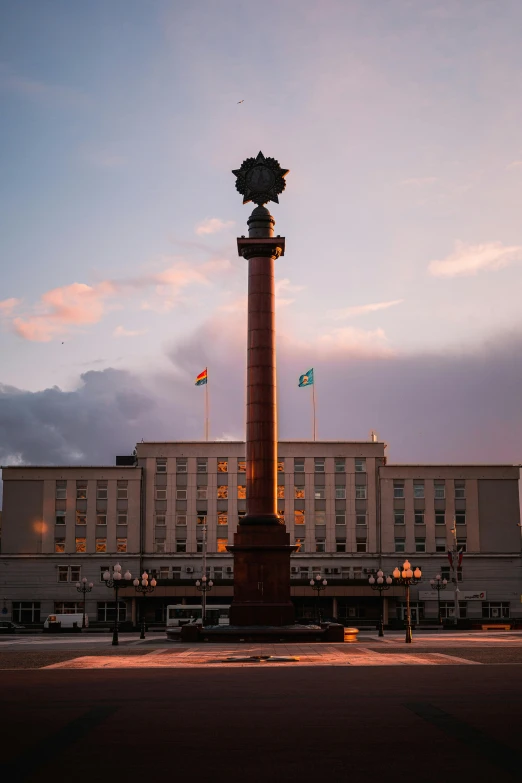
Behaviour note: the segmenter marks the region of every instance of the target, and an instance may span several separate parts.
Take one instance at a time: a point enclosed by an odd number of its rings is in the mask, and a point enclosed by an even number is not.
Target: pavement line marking
[[[457,656],[440,653],[432,652],[431,655],[438,658],[448,659],[448,660],[457,664],[476,665],[483,665],[481,662]]]
[[[429,703],[421,702],[403,704],[407,709],[438,728],[449,736],[457,740],[488,760],[492,765],[503,769],[511,774],[515,780],[522,780],[522,774],[519,753],[503,743]]]
[[[16,781],[21,783],[29,778],[40,767],[50,762],[49,749],[54,748],[66,749],[83,737],[117,711],[120,707],[111,705],[101,705],[91,709],[77,717],[53,734],[40,740],[13,759],[7,762],[0,762],[0,771],[2,779]]]
[[[169,653],[171,651],[167,649],[169,648],[159,648],[161,649],[156,649],[150,652],[145,654],[143,657],[155,656],[156,655],[161,655]]]

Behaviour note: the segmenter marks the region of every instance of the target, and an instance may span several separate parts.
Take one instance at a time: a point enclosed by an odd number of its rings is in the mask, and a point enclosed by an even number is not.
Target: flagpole
[[[206,368],[207,376],[205,387],[205,441],[209,441],[209,408],[208,385],[208,368]]]
[[[315,385],[315,370],[314,375],[312,386],[312,396],[313,418],[313,440],[315,443],[317,434],[316,427],[316,408]]]

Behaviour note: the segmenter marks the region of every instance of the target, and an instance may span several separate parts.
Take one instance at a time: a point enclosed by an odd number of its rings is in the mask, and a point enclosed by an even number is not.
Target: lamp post
[[[320,574],[316,574],[315,577],[310,580],[310,585],[314,591],[316,591],[317,622],[320,624],[320,604],[319,597],[321,592],[324,591],[327,585],[327,580],[322,578]]]
[[[85,623],[86,615],[86,593],[91,592],[93,588],[93,583],[87,583],[87,579],[85,576],[81,581],[76,583],[76,588],[78,592],[83,594],[83,606],[82,627],[83,630],[86,626],[86,621]]]
[[[376,577],[372,574],[369,578],[369,583],[372,590],[378,590],[380,598],[380,619],[378,629],[378,636],[380,637],[384,636],[384,599],[382,593],[384,591],[390,589],[393,582],[391,576],[385,577],[383,572],[380,568],[377,572]]]
[[[213,581],[206,578],[208,577],[204,573],[201,580],[197,579],[195,585],[197,590],[202,593],[202,625],[204,626],[206,623],[206,597],[207,593],[213,588]]]
[[[440,596],[440,591],[446,589],[448,583],[446,579],[442,579],[440,574],[437,574],[434,579],[430,580],[430,584],[433,590],[437,590],[438,614],[438,622],[440,626],[442,623],[441,611]]]
[[[113,631],[112,645],[119,645],[118,630],[118,615],[119,611],[118,598],[118,593],[121,580],[123,579],[127,582],[131,582],[132,576],[128,569],[122,576],[120,564],[116,564],[113,568],[113,572],[112,579],[110,573],[107,569],[103,575],[103,580],[108,588],[114,588],[115,594],[115,602],[116,604]]]
[[[145,597],[147,593],[152,593],[157,585],[156,579],[152,578],[149,583],[149,575],[145,570],[141,576],[141,581],[137,577],[132,581],[136,592],[143,594],[143,599],[141,617],[141,624],[140,639],[145,639]]]
[[[393,572],[393,577],[397,584],[404,585],[406,596],[406,632],[405,643],[412,643],[411,615],[410,610],[410,586],[416,584],[421,580],[422,572],[418,567],[412,570],[411,565],[408,560],[405,560],[402,566],[402,570],[396,567]]]

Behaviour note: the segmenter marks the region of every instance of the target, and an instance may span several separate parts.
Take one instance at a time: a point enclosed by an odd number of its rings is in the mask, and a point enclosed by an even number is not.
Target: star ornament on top
[[[231,171],[236,177],[236,188],[243,197],[243,203],[253,202],[260,206],[270,201],[279,202],[278,195],[283,192],[286,186],[285,178],[290,170],[282,169],[278,161],[269,157],[265,158],[261,151],[256,158],[248,158],[244,161],[239,169]]]

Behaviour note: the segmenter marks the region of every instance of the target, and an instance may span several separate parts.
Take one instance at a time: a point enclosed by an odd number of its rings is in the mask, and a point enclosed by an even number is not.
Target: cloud
[[[328,315],[335,320],[341,320],[385,309],[401,304],[405,300],[401,299],[384,302],[356,306],[352,306],[347,308],[334,310],[328,312]]]
[[[437,277],[446,277],[469,276],[484,270],[498,270],[522,259],[522,246],[507,246],[498,241],[475,245],[470,245],[457,240],[454,252],[444,259],[431,261],[428,267],[430,274]]]
[[[512,162],[506,167],[509,170],[522,168],[522,160],[516,160]]]
[[[351,327],[344,327],[333,330],[329,333],[319,336],[316,341],[317,346],[323,351],[329,354],[347,355],[364,358],[391,356],[395,353],[389,344],[385,333],[382,329],[364,330]]]
[[[418,178],[409,178],[401,181],[400,185],[412,186],[416,186],[429,185],[434,184],[440,180],[436,177],[420,177]]]
[[[140,336],[146,333],[149,330],[128,330],[123,327],[124,326],[118,325],[113,332],[113,337],[119,338],[120,337],[131,337]]]
[[[12,297],[7,299],[0,302],[0,314],[5,315],[3,316],[11,315],[13,311],[21,302],[21,300]]]
[[[224,221],[218,218],[207,218],[196,226],[195,233],[199,235],[205,235],[217,233],[232,227],[236,224],[234,220]]]

